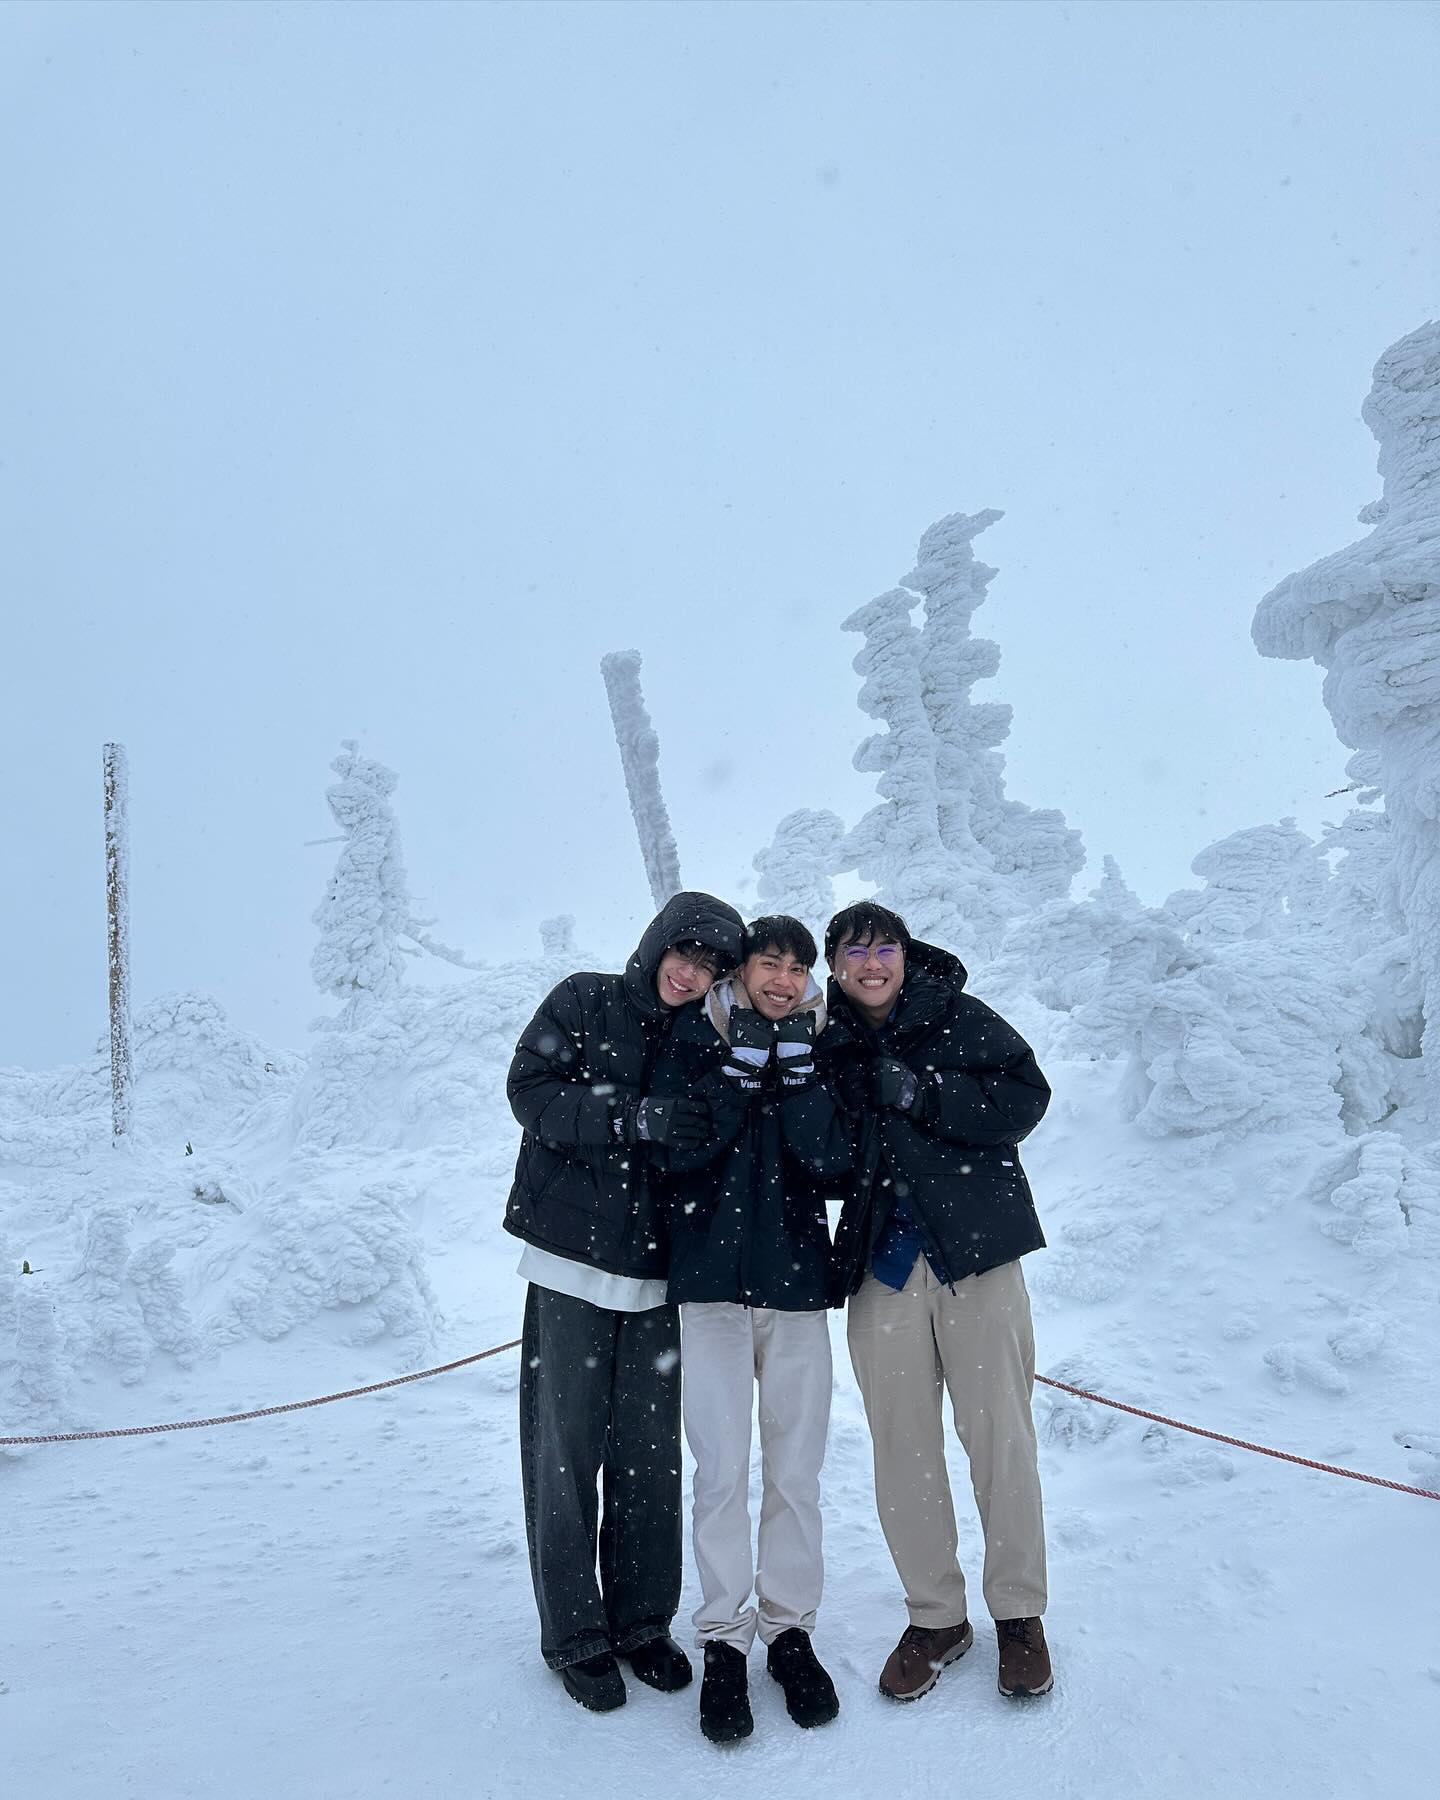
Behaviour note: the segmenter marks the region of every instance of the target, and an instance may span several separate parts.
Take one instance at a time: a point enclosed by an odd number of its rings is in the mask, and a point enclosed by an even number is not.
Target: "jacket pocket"
[[[905,1121],[898,1119],[886,1125],[887,1162],[912,1178],[930,1177],[1010,1183],[1025,1180],[1015,1146],[974,1145],[950,1141],[929,1134]]]
[[[1043,1246],[1044,1242],[1026,1179],[1017,1167],[1012,1178],[977,1168],[967,1177],[918,1176],[910,1186],[910,1204],[939,1245],[954,1274],[997,1265]]]

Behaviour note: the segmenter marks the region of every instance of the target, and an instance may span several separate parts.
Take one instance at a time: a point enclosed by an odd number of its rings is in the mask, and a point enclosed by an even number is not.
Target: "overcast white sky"
[[[1282,575],[1360,534],[1354,512],[1378,492],[1373,443],[1357,416],[1376,356],[1439,309],[1440,15],[1432,4],[528,4],[68,4],[0,8],[4,388],[0,548],[6,627],[0,735],[0,1061],[38,1066],[85,1055],[105,1026],[100,745],[121,738],[133,762],[136,1001],[177,986],[212,991],[239,1024],[295,1046],[322,1004],[306,966],[329,863],[328,760],[349,735],[395,768],[411,883],[444,937],[488,956],[532,949],[542,914],[574,910],[585,945],[624,949],[649,911],[597,669],[605,649],[640,647],[686,881],[732,895],[781,813],[826,804],[853,822],[872,792],[848,761],[865,730],[841,618],[908,570],[920,531],[949,510],[1006,509],[977,549],[1001,570],[977,622],[1004,650],[989,696],[1014,704],[1008,791],[1065,810],[1098,865],[1109,850],[1148,900],[1161,900],[1211,838],[1289,812],[1316,826],[1343,769],[1312,667],[1262,662],[1247,635],[1255,601]]]

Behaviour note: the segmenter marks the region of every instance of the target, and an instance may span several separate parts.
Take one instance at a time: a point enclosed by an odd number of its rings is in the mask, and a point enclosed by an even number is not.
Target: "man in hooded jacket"
[[[819,1046],[820,1064],[856,1123],[857,1182],[836,1229],[836,1287],[850,1297],[847,1327],[851,1357],[873,1438],[877,1506],[911,1620],[880,1675],[880,1691],[894,1700],[918,1700],[973,1642],[944,1451],[942,1398],[947,1388],[967,1456],[985,1541],[984,1595],[997,1629],[1000,1691],[1008,1697],[1043,1695],[1054,1683],[1041,1619],[1047,1595],[1043,1519],[1031,1403],[1035,1347],[1020,1257],[1045,1244],[1016,1147],[1046,1111],[1051,1092],[1027,1044],[1008,1022],[965,990],[966,970],[953,954],[911,938],[902,918],[871,901],[836,914],[826,931],[830,1022]]]
[[[677,1016],[704,997],[715,977],[739,963],[743,925],[735,910],[707,894],[683,891],[670,900],[648,927],[622,975],[578,972],[551,991],[522,1035],[509,1071],[507,1097],[524,1131],[504,1224],[525,1243],[518,1271],[528,1282],[521,1352],[520,1441],[527,1538],[544,1658],[579,1703],[601,1712],[625,1703],[618,1654],[646,1684],[671,1692],[691,1680],[690,1662],[669,1635],[681,1585],[678,1315],[665,1296],[669,1249],[666,1217],[652,1182],[649,1147],[692,1144],[708,1129],[706,1107],[684,1095],[657,1096],[649,1090],[654,1062]],[[596,1499],[603,1476],[603,1519]]]

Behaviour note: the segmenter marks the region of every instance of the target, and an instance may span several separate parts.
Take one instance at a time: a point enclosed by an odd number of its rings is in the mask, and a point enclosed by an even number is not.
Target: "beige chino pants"
[[[832,1368],[827,1311],[786,1312],[727,1303],[682,1303],[682,1420],[694,1463],[692,1536],[703,1601],[693,1617],[699,1646],[714,1638],[748,1653],[757,1633],[766,1645],[790,1627],[813,1631],[823,1585],[822,1530],[818,1483],[826,1445],[832,1388]],[[752,1422],[757,1388],[763,1478],[757,1556],[753,1556],[749,1488]]]
[[[1031,1400],[1034,1376],[1034,1345],[1028,1296],[1018,1260],[957,1282],[953,1291],[936,1280],[922,1253],[903,1291],[896,1292],[869,1274],[848,1306],[848,1342],[872,1434],[877,1510],[905,1595],[911,1624],[932,1629],[958,1625],[967,1615],[966,1586],[957,1558],[957,1531],[945,1456],[941,1395],[948,1388],[957,1431],[966,1452],[985,1543],[983,1592],[994,1619],[1043,1615],[1047,1595],[1043,1518]]]

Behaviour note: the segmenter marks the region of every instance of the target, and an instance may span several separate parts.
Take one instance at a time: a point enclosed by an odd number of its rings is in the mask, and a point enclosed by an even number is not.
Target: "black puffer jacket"
[[[710,1103],[715,1126],[711,1141],[695,1150],[656,1152],[671,1216],[671,1261],[668,1297],[673,1302],[727,1302],[787,1311],[819,1310],[828,1305],[830,1242],[825,1203],[826,1191],[843,1198],[852,1161],[849,1130],[830,1091],[820,1083],[784,1093],[777,1087],[773,1066],[760,1093],[741,1095],[719,1069],[727,1054],[725,994],[715,991],[703,1007],[685,1009],[656,1062],[654,1090],[689,1094]],[[816,988],[811,1005],[822,1005]]]
[[[504,1223],[507,1231],[546,1250],[614,1274],[640,1278],[664,1277],[669,1260],[664,1210],[653,1190],[648,1150],[621,1137],[626,1102],[647,1094],[655,1055],[677,1016],[659,1001],[654,978],[665,949],[693,939],[714,948],[729,967],[739,961],[743,923],[733,908],[707,894],[681,891],[651,921],[623,975],[578,972],[552,990],[522,1035],[509,1071],[506,1094],[524,1131]]]
[[[818,1045],[820,1067],[844,1094],[858,1084],[845,1071],[884,1056],[900,1060],[919,1076],[938,1075],[938,1082],[927,1082],[919,1123],[902,1112],[866,1104],[854,1116],[857,1179],[836,1231],[834,1270],[839,1293],[852,1293],[860,1286],[897,1192],[951,1281],[990,1270],[1045,1244],[1016,1146],[1044,1116],[1051,1092],[1025,1040],[992,1009],[963,991],[967,973],[957,956],[914,940],[907,953],[905,980],[893,1019],[874,1030],[851,1008],[839,983],[829,983],[830,1022]]]

